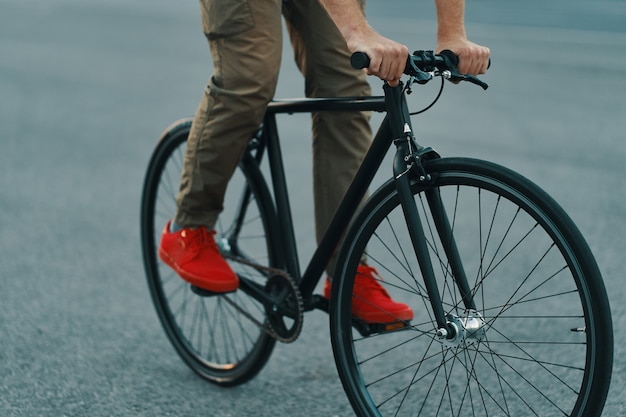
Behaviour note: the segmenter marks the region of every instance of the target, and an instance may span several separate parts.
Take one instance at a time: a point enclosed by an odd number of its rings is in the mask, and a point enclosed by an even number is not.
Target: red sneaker
[[[375,268],[365,265],[359,265],[355,280],[353,296],[352,314],[367,323],[386,323],[404,322],[412,320],[413,316],[413,311],[408,305],[392,300],[389,294],[379,283],[382,279]],[[324,297],[329,299],[331,286],[330,280],[327,277],[324,288]]]
[[[185,280],[193,285],[212,292],[222,293],[235,291],[239,285],[239,279],[225,260],[221,255],[214,239],[215,231],[208,232],[204,226],[194,229],[182,229],[176,232],[170,232],[170,221],[163,230],[159,249],[159,257]]]

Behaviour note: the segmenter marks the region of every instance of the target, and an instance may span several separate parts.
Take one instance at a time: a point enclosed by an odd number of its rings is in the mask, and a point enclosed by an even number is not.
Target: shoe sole
[[[353,316],[367,324],[376,324],[387,325],[400,323],[404,323],[408,322],[412,320],[414,316],[413,310],[407,306],[407,309],[394,313],[381,311],[373,314],[356,315],[353,311]],[[324,291],[323,297],[329,302],[330,298]]]
[[[380,312],[373,314],[364,314],[358,315],[353,313],[355,317],[359,318],[361,320],[365,323],[370,324],[389,324],[407,322],[411,321],[413,318],[413,312],[409,307],[409,309],[401,311],[395,313],[387,312]]]
[[[159,257],[162,261],[176,272],[182,279],[191,284],[204,290],[216,293],[227,293],[236,291],[239,286],[239,282],[238,277],[234,284],[230,282],[225,283],[223,282],[207,282],[206,278],[191,274],[181,269],[171,258],[167,253],[159,249]]]

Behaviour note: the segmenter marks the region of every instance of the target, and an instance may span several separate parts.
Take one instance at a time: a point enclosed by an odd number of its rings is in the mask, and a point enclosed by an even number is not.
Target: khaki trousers
[[[208,39],[213,61],[214,70],[195,115],[187,145],[180,189],[177,199],[178,207],[174,222],[187,227],[206,226],[209,230],[213,228],[222,209],[226,187],[240,159],[247,142],[262,122],[266,105],[274,96],[281,61],[282,43],[281,15],[284,15],[296,62],[305,79],[305,92],[307,97],[330,97],[371,95],[364,71],[352,69],[349,63],[349,52],[342,35],[316,0],[200,0],[204,33]],[[314,201],[317,240],[323,235],[371,141],[371,132],[368,113],[325,112],[312,115]],[[327,269],[332,271],[334,259]]]

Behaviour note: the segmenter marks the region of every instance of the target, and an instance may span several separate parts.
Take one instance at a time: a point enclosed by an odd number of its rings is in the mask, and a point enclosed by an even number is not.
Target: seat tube
[[[285,267],[295,281],[299,282],[301,278],[298,256],[293,223],[289,201],[285,172],[276,123],[275,114],[265,115],[264,127],[264,131],[271,174],[280,231],[282,250],[284,251]]]

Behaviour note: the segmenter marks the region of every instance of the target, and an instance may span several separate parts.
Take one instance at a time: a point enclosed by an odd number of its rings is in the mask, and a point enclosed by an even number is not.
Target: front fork
[[[465,332],[465,328],[460,328],[454,316],[445,313],[437,283],[421,219],[411,190],[410,179],[416,175],[421,182],[427,184],[432,180],[421,163],[424,158],[439,156],[432,149],[419,147],[414,139],[404,95],[399,88],[387,88],[386,95],[390,103],[399,103],[400,107],[388,113],[391,119],[389,124],[392,129],[402,127],[402,131],[392,132],[397,149],[393,167],[395,183],[411,240],[437,324],[437,335],[442,340],[458,339],[461,332]],[[466,311],[475,313],[476,307],[453,235],[452,229],[445,210],[438,187],[427,187],[424,193],[440,240],[450,266],[451,271],[462,298]]]

